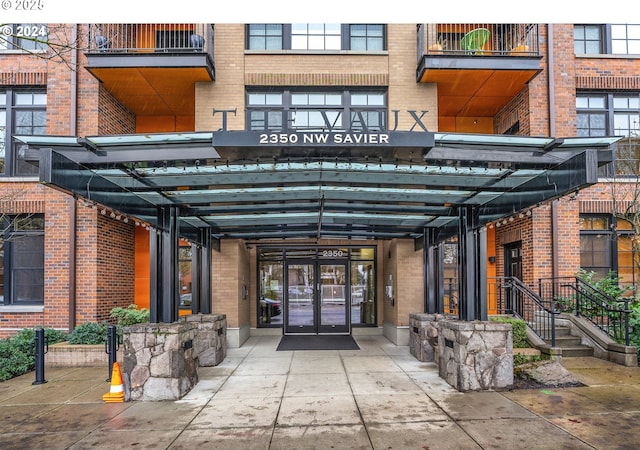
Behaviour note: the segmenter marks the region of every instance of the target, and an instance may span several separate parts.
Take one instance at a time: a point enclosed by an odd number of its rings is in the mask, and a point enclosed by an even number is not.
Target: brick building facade
[[[219,130],[223,125],[223,115],[211,111],[234,111],[225,116],[228,130],[249,130],[247,96],[253,92],[326,92],[341,92],[348,89],[384,92],[386,111],[427,111],[420,119],[429,130],[452,133],[503,134],[534,136],[571,137],[577,134],[576,96],[581,92],[627,92],[637,96],[640,90],[640,59],[629,56],[575,55],[573,24],[537,25],[535,59],[539,65],[533,76],[500,105],[496,113],[458,113],[456,117],[442,113],[448,108],[440,96],[445,81],[416,82],[416,25],[406,24],[384,24],[384,48],[374,51],[348,51],[254,50],[248,43],[248,27],[242,24],[215,24],[215,79],[204,81],[187,68],[148,68],[144,62],[122,75],[112,75],[94,61],[103,56],[92,47],[91,26],[77,25],[80,46],[75,52],[79,69],[72,72],[69,65],[15,50],[0,50],[0,91],[46,90],[46,134],[54,136],[98,136]],[[143,222],[109,207],[80,199],[38,182],[37,176],[24,177],[9,173],[0,182],[0,210],[5,215],[44,213],[44,296],[39,303],[21,305],[6,298],[0,308],[0,336],[8,336],[25,327],[44,326],[68,330],[83,322],[107,320],[110,308],[135,304],[149,306],[149,236]],[[487,224],[487,273],[489,277],[510,275],[506,251],[517,244],[521,252],[521,279],[531,286],[540,278],[575,275],[581,266],[580,214],[611,212],[606,185],[598,184],[573,196],[539,204]],[[211,309],[227,315],[231,345],[240,345],[252,332],[282,332],[282,325],[264,324],[261,318],[261,246],[290,246],[292,241],[227,239],[220,242],[220,249],[213,252]],[[406,342],[409,314],[425,310],[424,256],[411,239],[381,239],[365,243],[375,251],[375,319],[349,332],[382,332],[396,343]],[[177,103],[196,106],[166,108],[168,96],[150,107],[142,97],[150,87],[138,80],[140,72],[170,93],[169,78],[191,86],[193,97]],[[328,239],[296,240],[294,244],[332,248],[355,248],[352,240]],[[398,129],[407,130],[416,125],[410,115],[398,115]],[[472,82],[474,70],[458,69],[459,83]],[[126,83],[138,83],[139,98],[121,88]],[[469,103],[481,104],[484,99],[470,95]],[[20,189],[19,201],[9,194]],[[385,296],[388,283],[393,296]]]

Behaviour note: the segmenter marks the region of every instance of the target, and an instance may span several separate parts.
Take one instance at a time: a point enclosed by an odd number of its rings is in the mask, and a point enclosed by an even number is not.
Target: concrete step
[[[568,347],[575,347],[581,345],[582,341],[580,337],[568,335],[564,335],[558,336],[556,333],[556,338],[555,342],[557,347],[567,348]]]
[[[583,357],[594,356],[594,351],[591,347],[584,345],[578,345],[580,346],[568,347],[562,347],[562,357]]]

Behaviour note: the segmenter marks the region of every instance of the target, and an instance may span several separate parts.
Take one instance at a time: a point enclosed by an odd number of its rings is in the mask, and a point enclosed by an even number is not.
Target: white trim
[[[39,313],[44,312],[44,305],[4,305],[0,307],[0,312],[13,313]]]

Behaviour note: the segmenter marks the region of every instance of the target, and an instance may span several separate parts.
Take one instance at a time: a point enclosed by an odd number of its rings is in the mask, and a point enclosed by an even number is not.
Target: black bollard
[[[44,356],[48,350],[48,346],[46,341],[44,329],[39,327],[36,332],[33,344],[32,344],[35,349],[35,368],[36,380],[31,384],[42,384],[47,382],[44,377],[45,377]]]
[[[117,333],[117,327],[111,324],[108,328],[108,332],[106,346],[106,352],[109,358],[109,370],[108,377],[106,381],[109,382],[111,381],[113,366],[116,361],[116,354],[119,348],[119,345]]]

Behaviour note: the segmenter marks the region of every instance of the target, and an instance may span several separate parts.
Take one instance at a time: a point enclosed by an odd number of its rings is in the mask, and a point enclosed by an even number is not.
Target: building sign
[[[399,111],[393,111],[394,127],[388,131],[372,130],[361,127],[357,129],[331,128],[324,130],[289,129],[278,131],[265,130],[259,131],[233,131],[227,130],[227,114],[237,112],[234,110],[214,110],[214,115],[221,112],[223,119],[223,125],[221,130],[213,132],[213,146],[228,147],[275,147],[279,148],[288,147],[391,147],[430,148],[434,146],[434,133],[429,131],[421,119],[427,111],[423,111],[419,116],[416,111],[405,111],[413,120],[413,124],[408,131],[398,131],[397,128]]]
[[[297,130],[284,132],[240,131],[219,131],[213,132],[213,146],[230,147],[358,147],[404,147],[431,148],[434,144],[434,134],[429,132],[392,131],[388,132],[353,132],[348,131],[340,132],[334,131],[330,132],[302,131]]]

